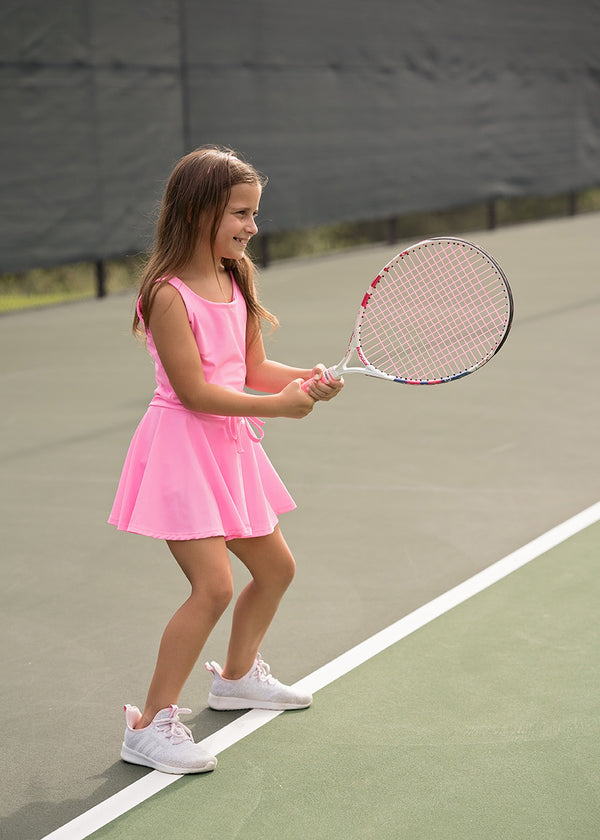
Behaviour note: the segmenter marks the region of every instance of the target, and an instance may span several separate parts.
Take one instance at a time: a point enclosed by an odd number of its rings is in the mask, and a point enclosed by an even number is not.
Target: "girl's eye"
[[[256,220],[258,213],[253,211],[239,210],[240,211],[235,211],[235,215],[237,215],[245,219],[245,218],[252,219]]]

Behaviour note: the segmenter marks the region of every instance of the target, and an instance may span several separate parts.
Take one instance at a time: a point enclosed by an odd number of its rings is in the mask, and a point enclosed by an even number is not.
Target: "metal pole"
[[[103,260],[99,260],[95,262],[96,286],[96,297],[101,298],[105,297],[107,293],[106,284],[106,275],[105,264]]]
[[[387,240],[387,244],[394,245],[397,241],[397,221],[396,217],[389,217],[386,222]]]
[[[268,234],[261,234],[260,239],[260,264],[262,268],[267,268],[270,263],[269,240]]]

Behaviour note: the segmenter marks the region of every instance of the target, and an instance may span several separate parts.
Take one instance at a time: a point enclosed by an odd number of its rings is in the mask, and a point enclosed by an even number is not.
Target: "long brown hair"
[[[141,279],[139,295],[143,324],[136,309],[133,324],[133,334],[144,333],[147,328],[155,295],[161,283],[172,278],[187,265],[192,257],[202,225],[210,225],[210,245],[212,250],[233,186],[243,183],[259,184],[262,188],[268,180],[231,149],[215,146],[204,146],[181,158],[170,176],[162,202],[158,220],[154,247]],[[249,318],[257,330],[262,317],[276,327],[278,319],[261,305],[255,287],[255,268],[250,258],[245,255],[239,260],[223,259],[224,268],[231,271],[246,303]]]

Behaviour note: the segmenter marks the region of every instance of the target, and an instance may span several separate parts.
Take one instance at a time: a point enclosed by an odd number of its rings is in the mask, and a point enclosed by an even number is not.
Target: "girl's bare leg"
[[[233,540],[227,543],[228,547],[250,571],[253,579],[241,592],[235,607],[227,656],[223,672],[225,678],[233,680],[241,678],[251,669],[260,646],[286,590],[294,577],[295,562],[278,526],[272,534],[262,537]]]
[[[182,541],[168,541],[168,545],[175,559],[190,582],[192,590],[190,596],[171,618],[162,636],[155,669],[142,717],[136,728],[147,726],[151,722],[158,711],[178,702],[180,694],[212,630],[233,597],[232,573],[226,545],[222,536],[200,540]]]

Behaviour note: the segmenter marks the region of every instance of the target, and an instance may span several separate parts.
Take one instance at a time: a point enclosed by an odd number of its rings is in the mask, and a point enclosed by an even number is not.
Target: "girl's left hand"
[[[323,364],[316,364],[313,369],[311,375],[314,379],[307,392],[315,401],[327,401],[333,398],[340,392],[344,385],[344,379],[336,380],[332,378],[326,381],[324,374],[326,369]]]

